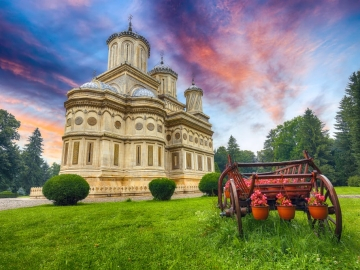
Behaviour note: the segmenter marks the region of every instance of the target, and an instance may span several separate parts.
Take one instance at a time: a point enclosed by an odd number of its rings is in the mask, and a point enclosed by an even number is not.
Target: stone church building
[[[149,193],[148,184],[153,178],[166,177],[175,181],[177,185],[176,192],[198,192],[198,182],[204,174],[214,171],[213,134],[208,116],[203,112],[202,103],[203,90],[193,83],[185,91],[186,105],[177,100],[177,84],[178,74],[162,61],[148,72],[148,59],[150,55],[150,44],[144,37],[132,31],[131,21],[128,30],[113,34],[107,39],[108,51],[108,66],[106,71],[67,93],[67,100],[64,105],[66,109],[66,121],[64,134],[61,167],[60,174],[79,174],[87,180],[91,187],[90,196],[118,195],[141,195]]]

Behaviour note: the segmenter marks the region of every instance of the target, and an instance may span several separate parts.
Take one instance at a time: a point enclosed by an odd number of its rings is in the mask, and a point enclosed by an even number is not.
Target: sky
[[[286,121],[303,114],[308,107],[313,111],[333,136],[336,113],[341,99],[344,95],[350,75],[360,69],[360,0],[294,0],[290,1],[244,0],[185,0],[181,1],[167,0],[0,0],[0,109],[6,110],[21,122],[19,146],[23,147],[35,129],[39,128],[44,140],[44,157],[49,163],[60,162],[65,119],[64,103],[68,91],[92,80],[94,69],[98,75],[107,70],[108,49],[106,43],[108,36],[128,29],[128,18],[131,13],[133,30],[143,36],[150,42],[151,55],[148,61],[149,71],[160,62],[161,52],[164,51],[164,62],[178,73],[177,91],[178,99],[185,104],[184,92],[191,84],[193,76],[197,86],[203,89],[203,111],[209,116],[213,132],[214,147],[226,146],[230,136],[234,136],[242,150],[260,151],[270,130]]]

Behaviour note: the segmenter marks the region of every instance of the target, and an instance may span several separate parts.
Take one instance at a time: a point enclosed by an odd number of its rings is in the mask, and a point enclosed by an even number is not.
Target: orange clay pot
[[[321,220],[326,219],[328,215],[328,206],[326,205],[309,205],[308,207],[310,214],[314,219]]]

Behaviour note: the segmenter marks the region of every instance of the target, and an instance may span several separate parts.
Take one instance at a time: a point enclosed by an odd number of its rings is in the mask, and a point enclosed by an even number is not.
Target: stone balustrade
[[[90,191],[88,197],[95,197],[116,196],[147,196],[151,195],[150,191],[148,186],[142,186],[90,186]],[[193,185],[195,186],[178,185],[175,190],[175,194],[192,193],[196,193],[200,192],[197,185]],[[32,187],[30,190],[30,198],[45,198],[42,192],[42,187]]]

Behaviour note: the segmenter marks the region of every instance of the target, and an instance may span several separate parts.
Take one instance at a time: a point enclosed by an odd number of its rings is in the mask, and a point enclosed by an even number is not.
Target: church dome
[[[203,92],[203,91],[200,87],[196,86],[197,85],[193,82],[195,81],[193,81],[191,86],[190,87],[186,89],[184,94],[186,94],[187,91],[192,91],[196,90],[194,91],[199,91]]]
[[[131,37],[135,39],[141,40],[146,46],[148,50],[148,57],[150,57],[150,44],[147,39],[140,35],[135,32],[132,31],[132,28],[131,21],[130,21],[128,30],[112,34],[106,41],[107,45],[113,40],[117,38],[124,37]]]
[[[109,90],[115,93],[118,93],[115,87],[109,85],[100,81],[93,79],[92,81],[84,83],[84,84],[79,87],[82,88],[87,88],[94,89],[105,90]]]
[[[139,88],[135,90],[132,95],[134,97],[156,97],[154,93],[150,90],[145,88]]]
[[[178,75],[175,71],[174,72],[170,66],[164,64],[163,60],[161,60],[160,64],[156,65],[152,70],[147,73],[150,75],[152,75],[156,73],[166,73],[171,74],[177,78],[178,76]]]

